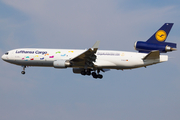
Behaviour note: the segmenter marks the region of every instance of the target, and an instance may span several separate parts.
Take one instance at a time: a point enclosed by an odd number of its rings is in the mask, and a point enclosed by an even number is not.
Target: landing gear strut
[[[25,70],[26,66],[23,66],[23,71],[21,71],[21,74],[25,75],[23,74],[25,74]]]

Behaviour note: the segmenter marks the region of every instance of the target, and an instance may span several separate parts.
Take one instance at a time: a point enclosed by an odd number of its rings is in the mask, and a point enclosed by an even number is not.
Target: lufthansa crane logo
[[[158,41],[162,42],[166,40],[167,36],[166,32],[164,30],[160,30],[158,31],[157,31],[155,36]]]

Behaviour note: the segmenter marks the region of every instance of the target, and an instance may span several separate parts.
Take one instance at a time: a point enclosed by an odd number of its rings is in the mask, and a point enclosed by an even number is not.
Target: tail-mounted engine
[[[163,42],[161,43],[151,43],[140,41],[136,41],[134,46],[135,50],[140,51],[138,52],[143,52],[147,53],[153,51],[154,50],[158,50],[161,52],[159,53],[164,53],[172,51],[173,51],[177,50],[174,48],[176,48],[176,44],[174,43]]]

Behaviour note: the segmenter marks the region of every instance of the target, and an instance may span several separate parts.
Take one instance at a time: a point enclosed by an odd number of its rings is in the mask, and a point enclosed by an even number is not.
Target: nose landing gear
[[[23,71],[21,71],[21,74],[25,75],[23,74],[25,74],[25,70],[26,66],[23,66]]]

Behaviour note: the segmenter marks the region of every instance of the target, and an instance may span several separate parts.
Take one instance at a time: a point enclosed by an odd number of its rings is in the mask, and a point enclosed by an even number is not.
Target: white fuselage
[[[70,60],[74,58],[82,53],[87,50],[66,49],[49,49],[29,48],[22,48],[20,49],[16,49],[9,51],[8,50],[8,54],[4,54],[2,57],[3,60],[13,64],[25,66],[38,66],[53,67],[53,62],[56,60]],[[98,57],[94,63],[97,67],[97,68],[114,69],[131,69],[140,67],[144,67],[150,65],[166,61],[168,60],[168,56],[166,55],[160,55],[160,58],[155,60],[151,60],[145,61],[142,59],[148,54],[144,53],[128,52],[120,51],[102,50],[98,50],[95,55]],[[77,68],[81,68],[85,66],[72,66],[70,67]]]

